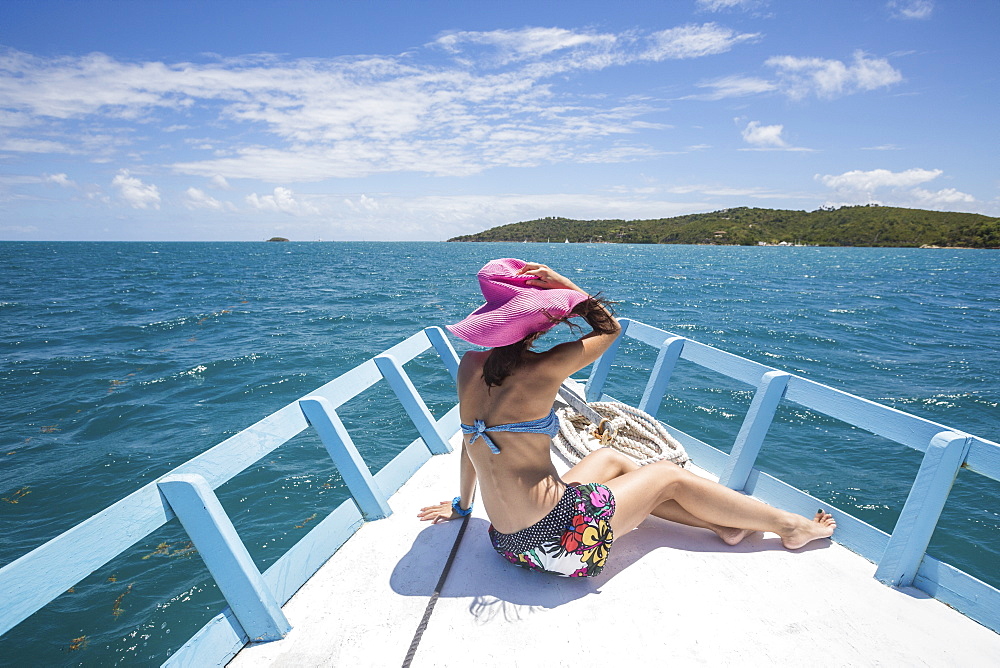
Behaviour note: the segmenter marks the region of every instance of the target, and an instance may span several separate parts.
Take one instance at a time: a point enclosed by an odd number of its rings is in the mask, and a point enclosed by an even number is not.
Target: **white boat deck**
[[[665,665],[951,666],[1000,666],[1000,636],[916,589],[890,589],[873,579],[875,565],[827,539],[795,552],[786,551],[773,534],[755,534],[735,548],[725,545],[713,533],[650,518],[633,532],[616,538],[607,567],[600,576],[588,579],[566,579],[534,573],[509,565],[493,552],[486,531],[489,522],[477,505],[445,585],[413,659],[412,666],[630,666],[662,661]],[[459,529],[459,521],[430,526],[415,520],[419,507],[452,497],[457,484],[458,452],[433,458],[390,500],[394,515],[363,526],[283,608],[293,628],[285,640],[247,647],[228,664],[240,668],[266,666],[401,666]]]

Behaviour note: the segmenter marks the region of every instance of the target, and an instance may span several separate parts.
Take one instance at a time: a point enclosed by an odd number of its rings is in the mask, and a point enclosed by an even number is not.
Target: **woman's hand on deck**
[[[585,291],[580,288],[570,280],[544,264],[527,262],[525,266],[518,271],[518,275],[527,275],[534,278],[525,284],[537,287],[551,289],[555,288],[562,289],[570,289],[585,293]]]
[[[438,504],[421,508],[418,518],[422,521],[429,521],[433,523],[437,523],[458,518],[459,516],[453,509],[450,501],[443,501]]]

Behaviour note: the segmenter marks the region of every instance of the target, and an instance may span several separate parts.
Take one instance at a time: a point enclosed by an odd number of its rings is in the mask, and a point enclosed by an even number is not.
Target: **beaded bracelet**
[[[473,506],[472,504],[466,509],[463,510],[460,505],[461,497],[457,495],[453,500],[451,505],[454,512],[463,517],[468,515],[472,512]]]

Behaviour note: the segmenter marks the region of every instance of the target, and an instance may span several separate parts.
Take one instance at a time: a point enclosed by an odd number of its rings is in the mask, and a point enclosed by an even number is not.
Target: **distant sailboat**
[[[564,242],[565,243],[570,243],[567,237]]]

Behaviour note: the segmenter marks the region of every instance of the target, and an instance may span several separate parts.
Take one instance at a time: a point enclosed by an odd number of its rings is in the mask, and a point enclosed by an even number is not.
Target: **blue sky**
[[[39,1],[4,2],[0,22],[0,240],[257,240],[279,235],[298,240],[438,240],[502,224],[546,216],[629,219],[663,217],[741,206],[814,210],[820,206],[869,203],[1000,215],[1000,126],[997,122],[1000,1],[891,0],[807,2],[796,0],[675,0],[659,2],[519,2],[451,1],[369,2],[155,2]]]

